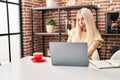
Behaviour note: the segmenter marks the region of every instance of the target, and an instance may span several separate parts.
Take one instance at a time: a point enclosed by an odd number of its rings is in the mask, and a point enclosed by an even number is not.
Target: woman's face
[[[86,31],[86,28],[84,18],[82,15],[79,15],[78,18],[78,23],[82,30]]]

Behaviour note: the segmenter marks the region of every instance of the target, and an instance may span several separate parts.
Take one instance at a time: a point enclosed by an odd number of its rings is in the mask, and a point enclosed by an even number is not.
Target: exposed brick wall
[[[22,10],[23,24],[22,22],[23,26],[23,50],[25,55],[28,55],[32,53],[31,40],[31,34],[32,30],[30,29],[32,29],[31,20],[31,9],[37,7],[45,7],[46,5],[46,0],[23,0],[22,3]],[[111,3],[110,0],[78,0],[78,5],[88,5],[92,4],[98,6],[98,19],[99,23],[98,24],[98,29],[100,32],[101,33],[105,32],[105,13],[110,12],[116,11],[120,12],[120,0],[111,0]],[[113,46],[118,45],[116,46],[120,46],[120,42],[118,41],[120,41],[119,37],[114,37],[116,36],[109,37],[103,36],[103,37],[105,41],[106,42],[103,42],[108,44],[106,45],[104,43],[102,48],[100,51],[101,58],[103,59],[105,58],[105,54],[109,59],[111,56],[111,55],[109,51],[112,47]],[[40,32],[41,30],[41,12],[34,12],[34,32]],[[41,37],[35,37],[34,40],[35,46],[34,44],[35,48],[35,51],[42,51],[42,42]],[[53,11],[48,11],[44,13],[45,17],[43,18],[47,18],[51,17],[55,20],[56,20],[58,26],[57,18],[58,20],[58,15],[57,11],[51,12]],[[67,18],[65,14],[67,13],[64,10],[59,13],[63,14],[59,17],[61,17],[61,21],[60,23],[62,28],[61,29],[62,32],[64,32],[65,21]],[[50,41],[54,41],[56,38],[56,41],[58,41],[58,37],[56,36],[54,37],[45,37],[45,46],[47,50],[48,46],[48,42]],[[66,0],[55,0],[55,2],[56,2],[58,6],[65,6],[66,4]],[[75,10],[71,11],[69,11],[70,17],[70,19],[74,19],[76,15],[77,11]],[[62,41],[66,41],[67,37],[62,37]],[[120,17],[118,20],[119,23],[120,19]],[[56,31],[58,31],[57,29],[56,27]],[[106,51],[107,52],[107,56],[106,53]],[[105,47],[107,46],[107,48]],[[107,51],[105,50],[107,49]],[[107,42],[106,41],[107,39]]]
[[[30,55],[32,52],[32,48],[31,39],[32,31],[31,28],[32,30],[31,19],[31,9],[35,7],[40,7],[41,5],[41,7],[46,5],[45,2],[45,0],[40,1],[42,0],[23,0],[22,3],[22,23],[23,29],[22,27],[23,31],[23,50],[25,55]],[[34,25],[34,30],[37,30],[37,27],[40,27],[39,23],[40,25],[39,21],[40,23],[40,18],[41,17],[37,17],[37,19],[34,24],[35,26]],[[36,39],[40,37],[37,37],[37,38],[35,38],[35,42],[38,43],[34,45],[37,46],[38,46],[38,48],[36,48],[37,51],[39,49],[40,41],[39,43],[39,39]],[[39,14],[34,14],[37,16],[38,15],[39,16]]]

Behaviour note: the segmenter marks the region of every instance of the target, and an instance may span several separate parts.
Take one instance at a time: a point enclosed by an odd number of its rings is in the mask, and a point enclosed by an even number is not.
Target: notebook
[[[120,68],[120,60],[90,60],[90,63],[94,65],[95,66],[100,69],[111,68]]]
[[[88,59],[87,50],[87,43],[75,43],[61,42],[50,42],[49,45],[51,57],[51,61],[53,65],[68,66],[86,66],[87,67],[89,63]]]

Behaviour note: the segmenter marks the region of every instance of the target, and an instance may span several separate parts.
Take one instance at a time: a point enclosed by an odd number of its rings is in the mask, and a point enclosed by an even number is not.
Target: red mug
[[[34,53],[33,55],[35,59],[40,59],[41,60],[43,56],[43,54],[41,53]]]
[[[37,52],[38,53],[34,53],[33,56],[32,61],[35,62],[44,62],[46,60],[44,59],[43,58],[43,53]]]

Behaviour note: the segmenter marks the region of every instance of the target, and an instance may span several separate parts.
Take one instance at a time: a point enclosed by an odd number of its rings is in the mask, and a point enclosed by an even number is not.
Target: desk
[[[50,58],[47,58],[47,62],[39,63],[35,63],[31,61],[31,57],[26,57],[22,59],[21,60],[16,62],[12,62],[12,63],[1,66],[0,67],[0,80],[120,80],[120,68],[108,69],[98,69],[91,65],[88,67],[79,67],[63,66],[55,66],[51,65],[51,61]]]

